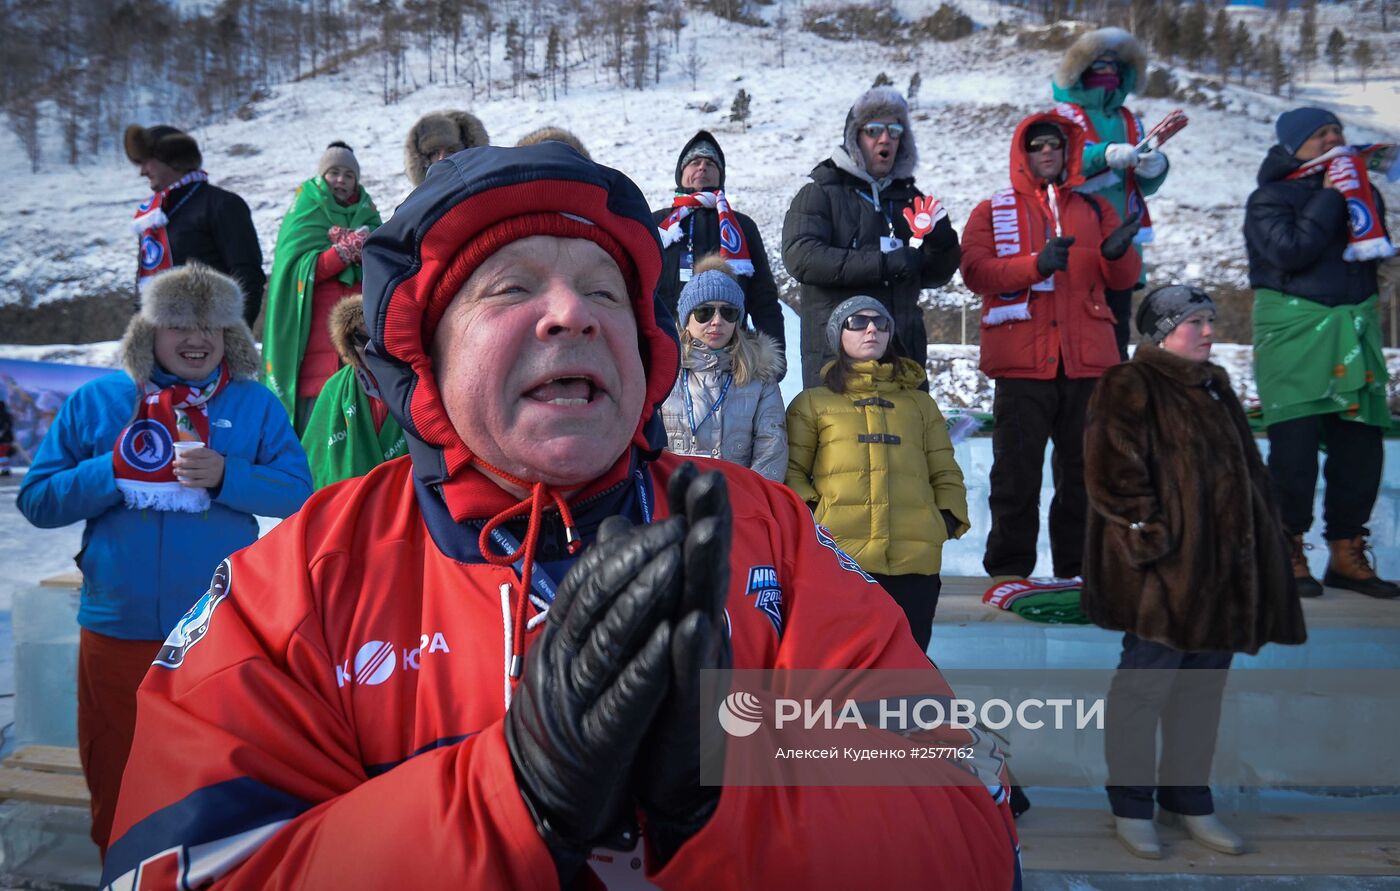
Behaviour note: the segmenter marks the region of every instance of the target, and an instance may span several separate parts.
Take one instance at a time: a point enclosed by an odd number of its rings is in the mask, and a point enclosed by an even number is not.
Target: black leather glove
[[[663,864],[708,821],[718,803],[720,788],[701,786],[701,670],[726,669],[731,666],[731,651],[724,615],[729,583],[729,558],[732,536],[732,520],[725,478],[715,470],[699,475],[693,464],[686,463],[669,479],[667,493],[672,515],[684,515],[688,530],[683,546],[684,562],[682,592],[671,642],[671,687],[638,758],[634,778],[638,799],[646,819],[647,837]],[[724,750],[717,744],[705,753],[715,775],[722,770]],[[723,739],[723,734],[709,734],[711,742]]]
[[[960,524],[958,520],[950,510],[942,509],[940,513],[947,530],[947,539],[952,540],[955,532]]]
[[[1075,237],[1061,237],[1050,238],[1044,246],[1038,256],[1036,266],[1037,272],[1043,277],[1048,277],[1057,271],[1061,271],[1067,268],[1069,260],[1069,250],[1075,241]]]
[[[922,255],[920,250],[906,245],[883,254],[884,260],[885,276],[887,280],[902,280],[917,274],[920,270],[922,262]]]
[[[1132,245],[1134,238],[1141,227],[1141,212],[1136,212],[1131,215],[1117,228],[1106,237],[1101,245],[1100,251],[1103,258],[1112,261],[1120,259]]]
[[[562,581],[541,637],[527,654],[524,675],[505,718],[505,736],[521,792],[558,867],[561,885],[567,885],[583,864],[593,844],[612,835],[635,816],[627,782],[639,745],[671,684],[673,618],[681,599],[682,544],[687,529],[685,518],[670,518],[636,529],[614,523],[574,565]]]

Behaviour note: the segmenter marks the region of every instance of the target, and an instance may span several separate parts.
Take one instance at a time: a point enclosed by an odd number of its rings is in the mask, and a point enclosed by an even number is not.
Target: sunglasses
[[[1031,139],[1028,146],[1028,150],[1032,153],[1037,153],[1046,149],[1057,150],[1063,146],[1064,140],[1057,136],[1040,136]]]
[[[890,320],[884,316],[859,314],[846,317],[841,326],[846,330],[856,332],[864,332],[872,323],[878,332],[886,332],[890,330],[891,324]]]
[[[707,304],[698,307],[692,311],[692,317],[701,324],[709,323],[717,310],[724,322],[733,323],[737,322],[741,314],[741,310],[737,307],[730,305],[718,306]]]
[[[1101,58],[1093,61],[1089,66],[1089,70],[1097,73],[1101,73],[1118,70],[1118,61],[1111,59]]]
[[[888,131],[890,138],[896,140],[901,138],[905,130],[904,126],[898,123],[892,123],[888,124],[876,122],[872,122],[865,125],[861,128],[863,133],[873,140],[877,140]]]

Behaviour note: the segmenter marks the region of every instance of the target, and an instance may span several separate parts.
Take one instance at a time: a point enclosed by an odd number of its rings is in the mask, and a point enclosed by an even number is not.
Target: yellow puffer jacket
[[[803,390],[787,409],[789,460],[786,484],[814,508],[814,520],[828,528],[842,548],[867,571],[887,575],[938,573],[947,532],[940,510],[950,510],[958,522],[954,538],[970,530],[964,481],[941,412],[928,394],[916,388],[925,379],[921,368],[912,360],[900,357],[895,365],[868,361],[854,363],[848,393],[838,394],[824,386]]]

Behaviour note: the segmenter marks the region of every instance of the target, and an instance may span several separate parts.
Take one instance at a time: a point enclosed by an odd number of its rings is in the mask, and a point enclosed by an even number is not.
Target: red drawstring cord
[[[530,484],[477,460],[479,463],[513,484],[531,490],[531,495],[503,510],[488,520],[481,530],[478,546],[484,560],[494,565],[509,566],[521,559],[521,592],[516,602],[513,623],[512,656],[509,674],[512,679],[520,678],[523,667],[523,654],[527,620],[526,612],[532,583],[534,556],[546,497],[552,500],[558,510],[565,525],[567,547],[570,555],[576,554],[581,546],[572,515],[567,503],[561,495],[543,482]],[[528,509],[527,533],[522,544],[510,554],[500,555],[491,550],[491,533],[498,527]]]

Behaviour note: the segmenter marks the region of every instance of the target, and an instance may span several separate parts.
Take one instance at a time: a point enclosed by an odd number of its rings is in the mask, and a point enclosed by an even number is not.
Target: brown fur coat
[[[1090,620],[1105,628],[1125,631],[1185,651],[1215,650],[1254,653],[1267,643],[1301,644],[1306,638],[1305,626],[1290,567],[1287,542],[1271,494],[1268,475],[1226,372],[1215,364],[1191,362],[1150,344],[1142,344],[1131,362],[1111,368],[1100,380],[1091,401],[1085,435],[1085,476],[1090,506],[1084,567],[1083,607]]]

